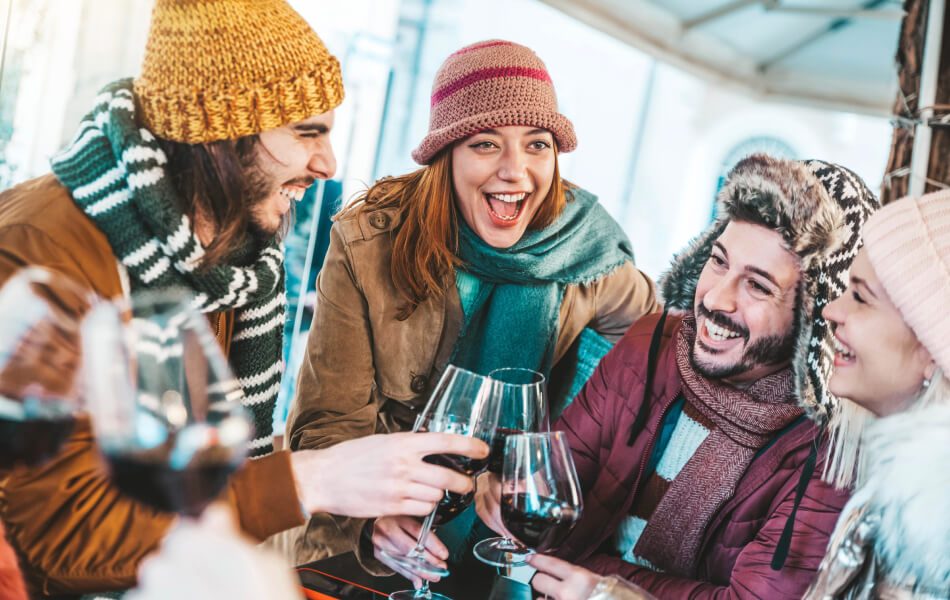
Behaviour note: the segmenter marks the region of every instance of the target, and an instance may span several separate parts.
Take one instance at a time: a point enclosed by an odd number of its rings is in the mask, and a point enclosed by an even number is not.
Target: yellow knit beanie
[[[247,136],[303,120],[335,108],[343,100],[343,88],[339,65],[307,22],[283,0],[156,0],[141,75],[134,81],[134,92],[143,125],[156,135],[169,140],[193,144]]]

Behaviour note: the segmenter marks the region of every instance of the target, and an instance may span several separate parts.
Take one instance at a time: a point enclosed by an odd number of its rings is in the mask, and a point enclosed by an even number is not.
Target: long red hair
[[[454,267],[462,262],[457,255],[458,239],[458,214],[454,197],[452,171],[452,145],[439,152],[429,165],[405,175],[381,179],[355,200],[360,214],[382,208],[397,208],[402,221],[394,234],[391,267],[392,281],[406,302],[397,314],[397,319],[404,320],[427,298],[440,296],[445,291],[447,277]],[[560,178],[556,148],[553,181],[547,195],[528,226],[529,230],[541,229],[551,224],[560,215],[569,199],[567,192],[575,186]]]

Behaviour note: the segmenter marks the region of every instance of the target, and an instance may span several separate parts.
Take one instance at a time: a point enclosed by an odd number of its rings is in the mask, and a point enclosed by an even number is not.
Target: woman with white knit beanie
[[[945,191],[893,202],[874,214],[864,227],[864,247],[851,265],[849,290],[825,308],[822,315],[836,327],[835,371],[828,385],[831,392],[868,410],[872,417],[865,425],[856,450],[853,474],[857,489],[841,515],[816,579],[804,598],[844,600],[871,598],[950,599],[950,379],[950,250],[950,192]]]

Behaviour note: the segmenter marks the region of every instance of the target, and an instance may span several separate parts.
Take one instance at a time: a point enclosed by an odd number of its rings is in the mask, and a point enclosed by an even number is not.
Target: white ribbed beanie
[[[950,191],[941,191],[917,197],[907,197],[887,205],[871,216],[864,228],[864,244],[875,272],[889,296],[920,341],[945,373],[950,373]]]

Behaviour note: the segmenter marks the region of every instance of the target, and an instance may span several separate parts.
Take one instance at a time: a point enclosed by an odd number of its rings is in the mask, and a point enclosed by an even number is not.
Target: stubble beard
[[[741,358],[732,364],[718,364],[706,361],[697,355],[697,349],[701,348],[708,353],[715,354],[714,350],[705,345],[699,338],[698,326],[690,358],[691,365],[696,372],[708,379],[728,379],[762,366],[775,366],[783,364],[789,360],[795,349],[797,334],[794,327],[784,335],[775,335],[758,338],[750,343],[748,331],[723,315],[711,312],[700,304],[695,312],[717,324],[743,333],[745,344]]]

